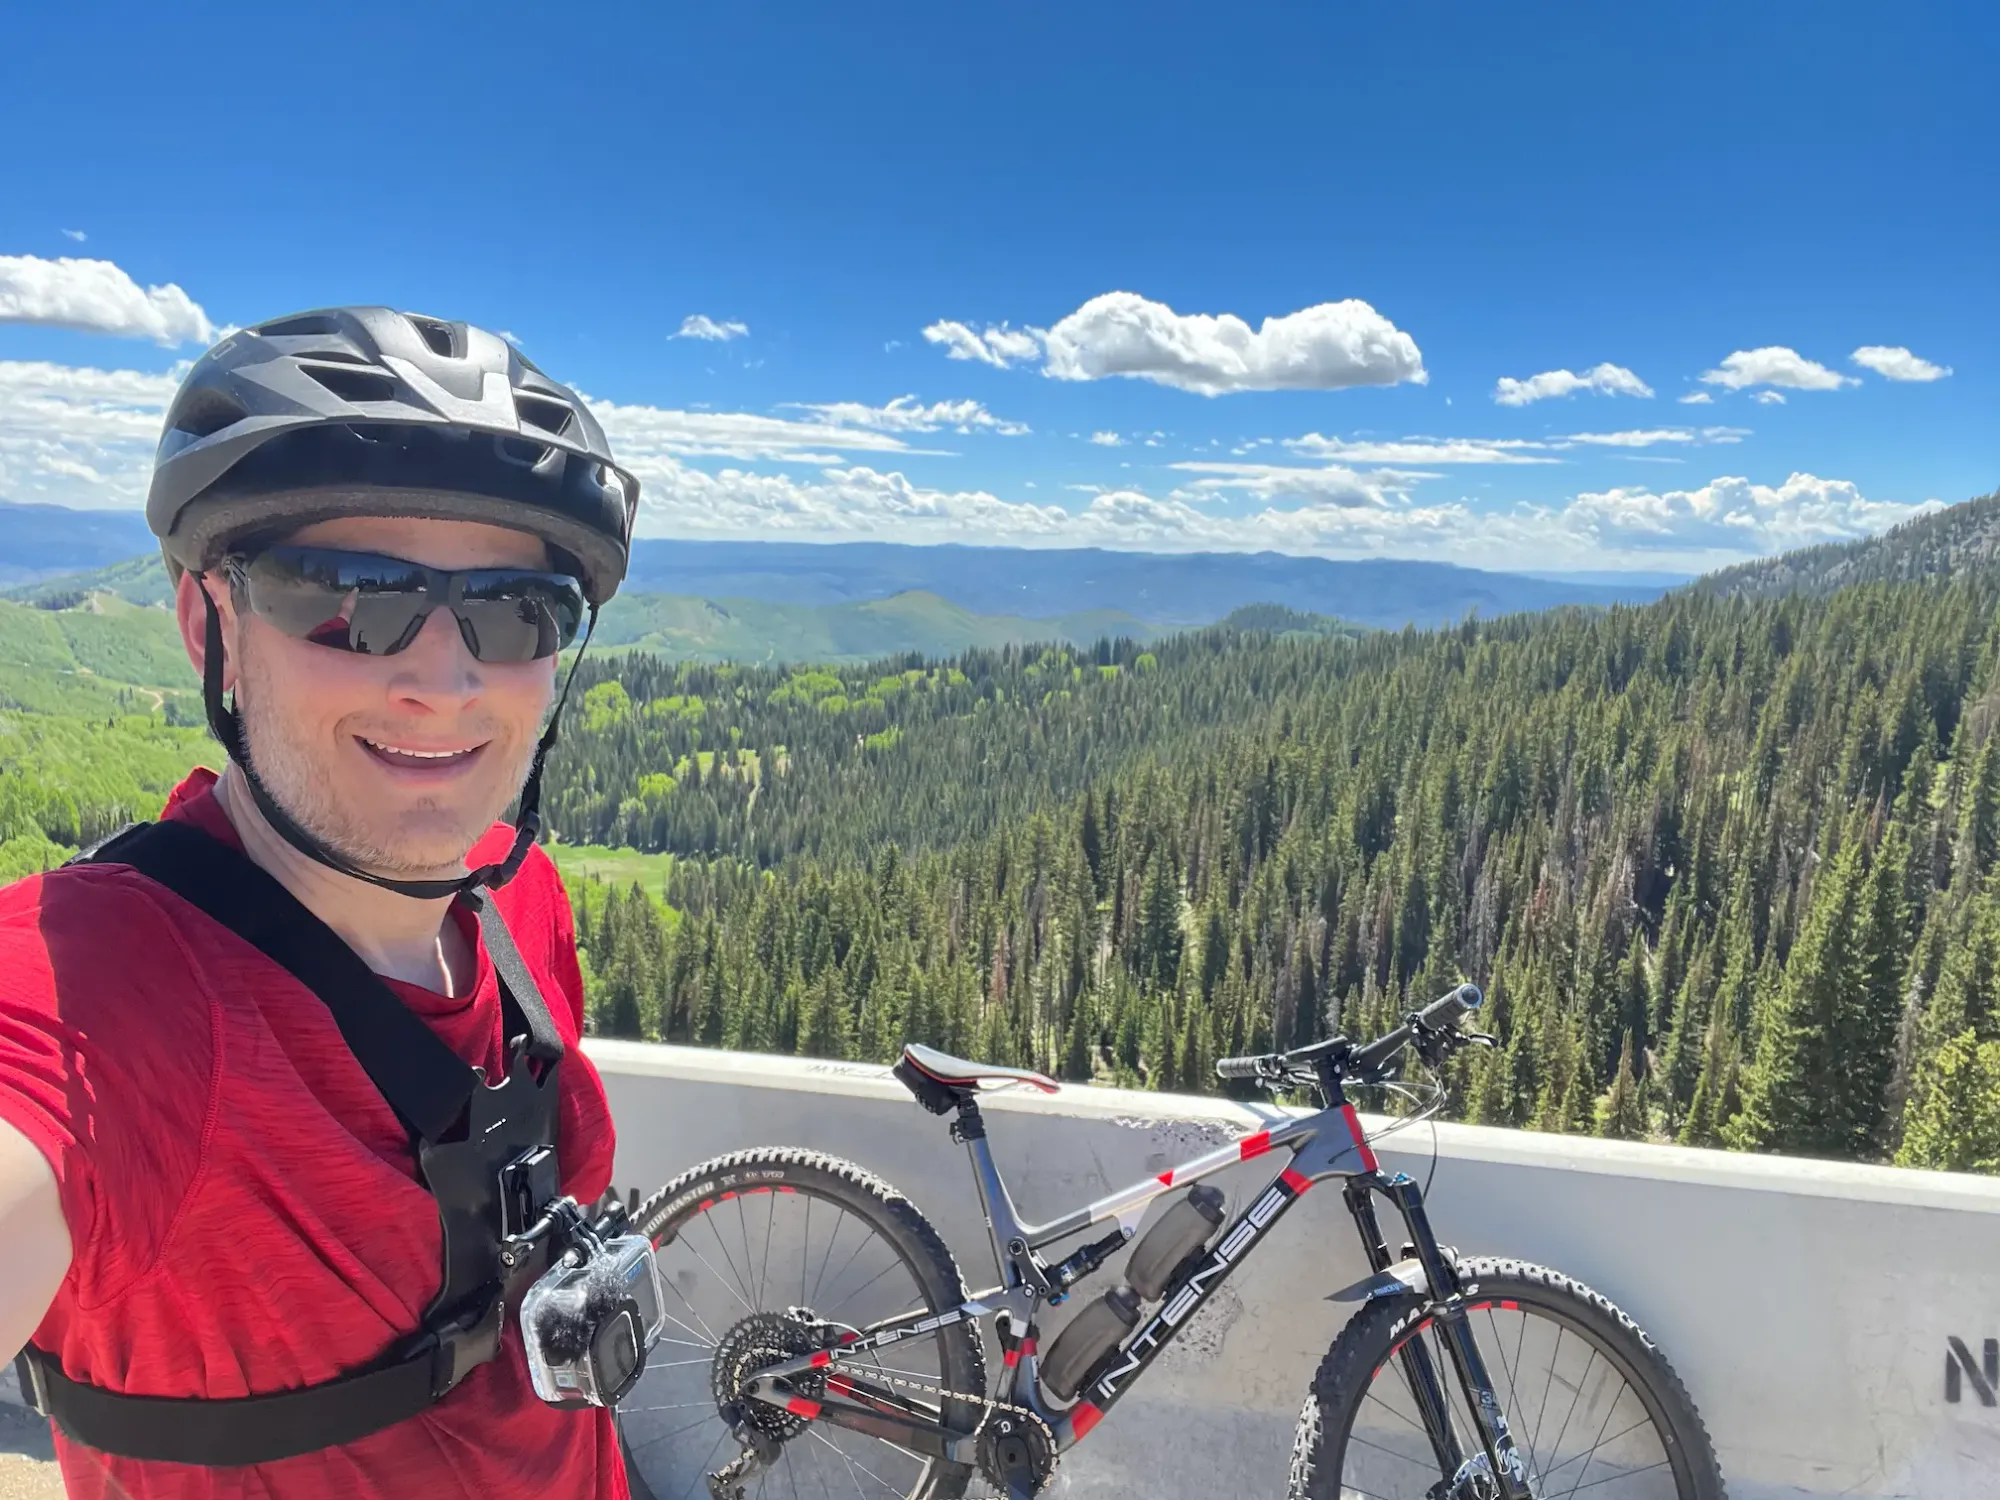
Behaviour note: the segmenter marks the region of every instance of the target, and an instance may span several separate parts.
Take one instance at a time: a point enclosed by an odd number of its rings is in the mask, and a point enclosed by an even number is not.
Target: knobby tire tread
[[[944,1311],[966,1300],[964,1277],[944,1239],[910,1199],[891,1184],[854,1162],[803,1147],[758,1147],[718,1156],[685,1171],[645,1199],[631,1216],[635,1229],[658,1244],[664,1232],[690,1220],[699,1209],[699,1199],[679,1203],[708,1178],[736,1171],[783,1168],[791,1185],[808,1185],[840,1203],[896,1248],[915,1268],[931,1311]],[[986,1378],[983,1343],[973,1322],[962,1322],[937,1331],[944,1344],[945,1384],[952,1388],[985,1394]],[[924,1500],[957,1500],[969,1483],[973,1468],[939,1460]],[[952,1425],[969,1428],[979,1420],[979,1408],[967,1402],[950,1402],[945,1408]]]
[[[1462,1285],[1478,1284],[1477,1302],[1509,1297],[1527,1304],[1568,1304],[1566,1311],[1608,1343],[1615,1345],[1652,1392],[1670,1429],[1665,1436],[1685,1454],[1693,1488],[1679,1500],[1726,1500],[1726,1491],[1704,1423],[1679,1377],[1648,1334],[1609,1299],[1580,1282],[1549,1268],[1509,1258],[1483,1257],[1460,1260],[1458,1270]],[[1301,1411],[1294,1441],[1288,1488],[1289,1500],[1339,1500],[1345,1437],[1376,1373],[1426,1304],[1424,1298],[1408,1295],[1371,1300],[1355,1313],[1320,1363]]]

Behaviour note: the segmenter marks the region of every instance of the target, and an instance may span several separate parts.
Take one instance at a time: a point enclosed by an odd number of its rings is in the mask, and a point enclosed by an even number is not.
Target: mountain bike
[[[659,1500],[749,1500],[756,1496],[959,1497],[977,1480],[1011,1500],[1026,1500],[1046,1487],[1061,1455],[1083,1441],[1298,1199],[1317,1183],[1339,1180],[1371,1273],[1331,1299],[1359,1304],[1316,1372],[1299,1417],[1288,1488],[1300,1500],[1542,1500],[1581,1494],[1605,1500],[1722,1500],[1723,1486],[1705,1431],[1684,1388],[1652,1341],[1607,1299],[1560,1273],[1516,1260],[1462,1256],[1436,1242],[1418,1183],[1382,1169],[1346,1089],[1390,1082],[1390,1067],[1407,1048],[1436,1076],[1458,1048],[1494,1042],[1459,1025],[1481,994],[1465,984],[1366,1046],[1338,1036],[1292,1051],[1219,1061],[1219,1076],[1319,1097],[1319,1112],[1291,1117],[1040,1225],[1023,1223],[994,1161],[978,1096],[991,1088],[1058,1088],[1031,1070],[977,1064],[909,1044],[893,1072],[967,1149],[1001,1281],[971,1296],[948,1246],[910,1200],[859,1166],[807,1149],[759,1148],[705,1162],[658,1191],[633,1217],[658,1248],[672,1312],[666,1335],[620,1417],[631,1468]],[[1045,1346],[1039,1321],[1130,1243],[1121,1280],[1081,1309]],[[1204,1179],[1267,1154],[1285,1163],[1226,1223],[1222,1193]],[[990,1318],[1002,1368],[990,1386],[979,1322]],[[1394,1252],[1376,1209],[1386,1199],[1407,1237]],[[1105,1228],[1058,1259],[1053,1248]],[[1150,1205],[1173,1200],[1140,1236]]]

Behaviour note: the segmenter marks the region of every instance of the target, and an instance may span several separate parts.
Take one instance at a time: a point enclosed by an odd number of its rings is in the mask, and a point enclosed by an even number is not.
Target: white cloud
[[[1863,366],[1890,380],[1902,382],[1929,382],[1945,378],[1953,373],[1951,367],[1938,365],[1913,354],[1909,349],[1898,346],[1863,346],[1855,350],[1850,357],[1853,362]]]
[[[1755,392],[1750,399],[1761,404],[1786,404],[1787,398],[1780,392],[1774,389],[1763,389]]]
[[[1044,331],[1036,328],[1014,329],[1006,324],[990,325],[981,334],[962,322],[941,320],[923,329],[922,334],[926,341],[944,346],[948,358],[981,362],[1000,368],[1007,368],[1016,362],[1031,361],[1041,356]]]
[[[1695,391],[1677,398],[1680,404],[1713,404],[1713,398],[1710,393],[1703,391]]]
[[[164,412],[178,384],[178,376],[31,362],[0,362],[0,497],[92,508],[134,507],[143,503]]]
[[[1918,505],[1869,501],[1853,483],[1794,471],[1781,486],[1757,485],[1742,477],[1721,477],[1698,489],[1657,494],[1640,486],[1579,495],[1560,513],[1563,525],[1605,547],[1756,554],[1873,534],[1935,506],[1936,501]]]
[[[60,232],[67,238],[81,244],[87,240],[87,234],[84,230],[64,228]]]
[[[1722,360],[1719,367],[1706,372],[1700,377],[1703,383],[1737,391],[1752,386],[1778,386],[1803,390],[1832,390],[1859,383],[1855,377],[1845,376],[1782,346],[1768,346],[1757,349],[1735,351]]]
[[[140,288],[125,271],[110,261],[64,257],[51,260],[33,256],[0,256],[0,323],[21,323],[148,339],[169,347],[189,341],[210,342],[216,330],[205,312],[176,284]]]
[[[1204,461],[1183,461],[1170,465],[1174,470],[1204,476],[1191,482],[1188,489],[1198,496],[1224,492],[1238,492],[1266,499],[1282,497],[1307,498],[1323,504],[1385,507],[1407,494],[1417,481],[1435,475],[1386,469],[1361,471],[1334,464],[1320,467]]]
[[[976,400],[942,401],[924,407],[915,395],[903,395],[878,408],[855,402],[819,404],[785,403],[789,408],[812,412],[824,421],[843,427],[859,427],[888,432],[930,432],[947,429],[963,434],[985,430],[1006,436],[1026,435],[1031,430],[1026,424],[997,417]]]
[[[732,320],[717,321],[703,314],[691,314],[686,317],[677,332],[668,337],[675,339],[690,339],[723,342],[747,336],[750,330],[744,322]]]
[[[1749,429],[1715,426],[1700,428],[1666,428],[1565,434],[1541,439],[1502,439],[1413,436],[1390,440],[1350,440],[1313,433],[1283,440],[1284,446],[1308,458],[1353,462],[1422,465],[1520,465],[1561,463],[1565,460],[1551,455],[1589,447],[1642,448],[1668,444],[1734,443],[1747,434]],[[1249,452],[1247,447],[1234,450],[1239,454]]]
[[[1266,318],[1257,330],[1235,315],[1180,314],[1164,304],[1122,290],[1095,297],[1048,329],[1045,374],[1063,380],[1092,380],[1124,375],[1210,396],[1248,390],[1327,389],[1428,381],[1416,342],[1363,300],[1319,304],[1284,316]]]
[[[816,464],[836,464],[842,452],[919,453],[894,433],[829,421],[798,421],[749,413],[688,411],[592,400],[590,406],[603,424],[617,454],[637,470],[641,460],[669,457],[699,457]]]
[[[1498,404],[1516,407],[1551,398],[1569,396],[1581,390],[1611,396],[1652,397],[1655,392],[1630,370],[1607,362],[1578,374],[1567,369],[1546,371],[1524,379],[1501,377],[1492,396]]]
[[[1124,439],[1115,431],[1100,430],[1090,433],[1089,441],[1096,445],[1108,447],[1122,446]]]
[[[1531,451],[1547,446],[1537,441],[1514,439],[1482,439],[1410,437],[1398,440],[1348,440],[1314,433],[1283,440],[1283,445],[1305,457],[1363,463],[1418,464],[1548,464],[1560,461]]]
[[[1490,568],[1638,566],[1698,570],[1791,546],[1871,534],[1933,507],[1869,501],[1851,483],[1796,473],[1775,487],[1726,476],[1696,489],[1656,492],[1640,485],[1578,495],[1569,500],[1488,511],[1462,500],[1418,505],[1407,494],[1415,475],[1237,465],[1178,466],[1197,476],[1189,488],[1159,497],[1131,487],[1066,486],[1091,496],[1080,508],[1002,500],[984,489],[939,490],[863,465],[831,465],[812,475],[706,472],[669,455],[637,463],[646,484],[641,534],[812,540],[861,539],[1185,551],[1278,551],[1304,555],[1428,558]],[[1247,500],[1247,508],[1209,504],[1227,491]]]

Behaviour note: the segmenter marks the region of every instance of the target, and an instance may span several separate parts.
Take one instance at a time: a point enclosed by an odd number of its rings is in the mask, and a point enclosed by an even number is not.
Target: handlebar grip
[[[1428,1027],[1436,1027],[1453,1022],[1460,1016],[1478,1008],[1483,1002],[1483,996],[1477,986],[1466,982],[1417,1013],[1417,1022]],[[1383,1067],[1411,1042],[1413,1027],[1406,1023],[1380,1037],[1354,1054],[1350,1063],[1360,1073],[1372,1073]]]
[[[1218,1077],[1225,1080],[1242,1079],[1254,1079],[1261,1076],[1261,1068],[1266,1059],[1258,1056],[1245,1056],[1219,1059],[1215,1064],[1215,1071]]]
[[[1461,1015],[1478,1009],[1483,1003],[1483,995],[1476,985],[1466,982],[1420,1011],[1420,1018],[1424,1024],[1434,1026],[1455,1020]]]

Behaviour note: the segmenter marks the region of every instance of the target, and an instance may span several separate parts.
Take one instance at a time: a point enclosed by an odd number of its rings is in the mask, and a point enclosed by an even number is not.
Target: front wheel
[[[1595,1500],[1724,1500],[1724,1488],[1705,1430],[1684,1388],[1651,1339],[1606,1298],[1555,1271],[1513,1260],[1481,1258],[1458,1263],[1474,1338],[1538,1500],[1585,1494]],[[1468,1399],[1444,1336],[1423,1299],[1413,1295],[1371,1300],[1353,1317],[1322,1361],[1302,1410],[1295,1442],[1289,1494],[1295,1500],[1479,1500],[1496,1493]],[[1444,1393],[1444,1433],[1423,1421],[1412,1378],[1426,1359]]]

